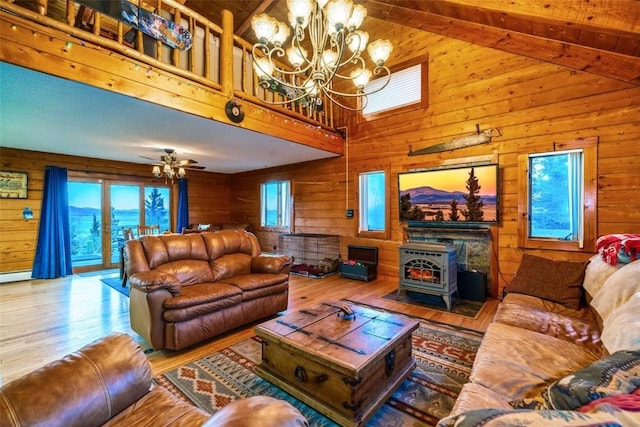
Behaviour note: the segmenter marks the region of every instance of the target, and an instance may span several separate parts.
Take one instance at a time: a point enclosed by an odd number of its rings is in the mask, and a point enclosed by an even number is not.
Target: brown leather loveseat
[[[156,350],[163,349],[179,350],[247,323],[270,316],[288,308],[288,284],[291,261],[289,257],[262,255],[256,236],[244,230],[221,230],[194,234],[143,236],[139,239],[127,241],[124,252],[125,265],[130,285],[130,317],[132,329],[146,339]]]

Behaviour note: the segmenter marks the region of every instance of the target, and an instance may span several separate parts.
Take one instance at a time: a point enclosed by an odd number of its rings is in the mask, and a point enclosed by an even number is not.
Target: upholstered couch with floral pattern
[[[587,264],[554,261],[526,254],[518,271],[487,330],[474,362],[469,383],[465,384],[449,416],[439,421],[439,427],[484,425],[572,426],[605,425],[640,426],[640,264],[635,253],[621,253],[620,262],[600,246],[600,253],[592,257]]]

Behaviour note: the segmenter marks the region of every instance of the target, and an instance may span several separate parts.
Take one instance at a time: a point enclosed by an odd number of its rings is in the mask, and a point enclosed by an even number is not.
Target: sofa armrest
[[[0,387],[0,425],[91,426],[101,425],[137,401],[149,392],[152,384],[150,367],[147,358],[136,343],[128,335],[119,333],[107,336],[88,345],[79,350],[7,384]]]
[[[291,262],[291,258],[287,256],[277,256],[261,255],[252,259],[251,270],[252,273],[286,274],[290,273]]]
[[[175,296],[180,294],[181,288],[181,282],[173,275],[164,272],[150,271],[139,272],[132,275],[129,279],[129,283],[132,288],[135,288],[145,293],[149,293],[159,289],[165,289]]]

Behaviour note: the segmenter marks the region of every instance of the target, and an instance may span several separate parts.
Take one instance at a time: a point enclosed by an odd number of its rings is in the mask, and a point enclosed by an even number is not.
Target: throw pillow
[[[633,351],[626,350],[616,352],[605,358],[599,360],[590,365],[554,382],[542,392],[540,396],[511,401],[510,405],[517,409],[533,409],[576,410],[596,400],[606,397],[631,394],[640,388],[640,351]]]
[[[437,427],[476,427],[480,426],[487,427],[522,426],[533,427],[548,427],[552,426],[563,427],[582,427],[605,426],[615,427],[628,426],[637,426],[638,412],[621,410],[611,405],[604,404],[591,411],[585,413],[577,411],[547,410],[521,410],[483,409],[471,410],[457,415],[443,418],[438,422]]]
[[[506,287],[505,291],[525,294],[556,302],[576,310],[580,308],[582,293],[582,285],[585,272],[586,262],[558,261],[540,257],[525,253],[520,266],[512,282]]]

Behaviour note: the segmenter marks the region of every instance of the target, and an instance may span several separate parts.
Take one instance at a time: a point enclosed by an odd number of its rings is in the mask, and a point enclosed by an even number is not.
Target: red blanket
[[[596,247],[605,262],[613,266],[617,266],[618,262],[627,263],[638,259],[638,255],[640,252],[640,234],[612,234],[599,237],[596,243]]]

